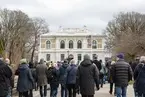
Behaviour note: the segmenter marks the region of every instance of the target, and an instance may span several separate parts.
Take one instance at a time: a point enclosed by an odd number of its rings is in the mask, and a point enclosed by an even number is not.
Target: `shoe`
[[[112,92],[110,91],[109,92],[112,96]]]

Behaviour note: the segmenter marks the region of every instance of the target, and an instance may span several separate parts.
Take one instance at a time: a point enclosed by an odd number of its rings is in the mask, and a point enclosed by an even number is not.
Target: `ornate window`
[[[81,54],[78,54],[77,57],[78,57],[78,61],[81,61],[82,59],[82,58]]]
[[[80,40],[78,40],[77,44],[77,48],[81,49],[82,47],[82,41]]]
[[[73,49],[73,41],[71,39],[69,42],[69,48],[72,49]]]
[[[65,41],[63,39],[60,43],[60,48],[63,49],[65,48]]]
[[[64,61],[65,57],[65,54],[61,54],[60,58],[61,56],[61,61]]]
[[[51,43],[48,39],[48,41],[46,41],[46,49],[50,49],[51,47]]]
[[[95,49],[97,48],[97,42],[98,41],[94,40],[92,42],[92,48]]]
[[[50,56],[51,58],[50,54],[46,54],[46,60],[49,61],[50,61]]]

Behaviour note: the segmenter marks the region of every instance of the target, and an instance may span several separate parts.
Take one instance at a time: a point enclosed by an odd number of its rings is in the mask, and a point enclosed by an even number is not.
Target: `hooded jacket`
[[[0,59],[0,96],[6,96],[8,93],[8,89],[10,84],[8,80],[10,80],[11,76],[12,76],[12,72],[10,68],[2,61]]]
[[[79,85],[80,89],[80,93],[83,95],[94,95],[95,92],[94,87],[95,82],[98,88],[99,84],[99,72],[98,68],[94,65],[93,64],[91,60],[89,59],[85,59],[85,60],[81,62],[80,66],[78,67],[77,74],[77,85]]]
[[[77,66],[75,64],[71,64],[67,69],[66,80],[66,84],[76,84],[76,78],[77,70]]]
[[[59,80],[61,84],[65,84],[66,77],[66,73],[68,65],[68,63],[66,62],[64,63],[63,64],[60,68],[59,71]]]
[[[25,92],[31,90],[29,89],[33,89],[33,84],[34,82],[31,71],[28,66],[27,64],[21,64],[17,71],[18,77],[17,87],[17,91],[21,92]]]

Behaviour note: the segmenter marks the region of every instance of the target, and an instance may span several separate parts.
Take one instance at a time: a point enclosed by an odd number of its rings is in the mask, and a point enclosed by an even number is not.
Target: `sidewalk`
[[[114,95],[110,95],[109,92],[109,84],[105,84],[103,88],[101,88],[98,92],[97,90],[94,97],[116,97]],[[133,87],[131,84],[129,87],[128,85],[127,96],[128,97],[134,97],[134,94]],[[40,91],[33,91],[33,93],[34,97],[40,97],[39,92]],[[58,96],[56,97],[61,97],[60,94],[60,87],[58,91]],[[48,89],[48,92],[47,97],[49,97],[50,92]],[[77,95],[77,97],[81,97],[81,95]],[[17,96],[12,96],[15,97],[19,97]]]

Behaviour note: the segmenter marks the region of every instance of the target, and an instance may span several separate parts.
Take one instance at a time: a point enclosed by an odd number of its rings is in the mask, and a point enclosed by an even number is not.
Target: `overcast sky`
[[[65,28],[70,27],[68,28],[72,28],[76,27],[79,28],[84,26],[85,25],[91,30],[98,33],[102,33],[103,29],[105,29],[106,26],[109,20],[111,20],[115,14],[119,13],[121,11],[135,11],[143,13],[145,13],[145,1],[143,0],[0,0],[0,7],[3,8],[13,9],[17,9],[21,10],[26,13],[31,17],[39,17],[43,18],[47,21],[50,26],[50,30],[53,31],[54,31],[58,30],[59,26],[61,26]]]

